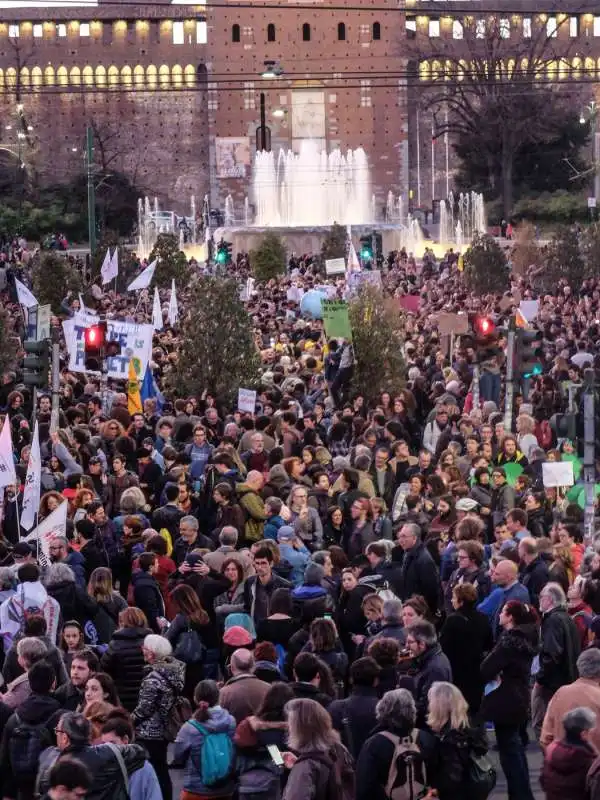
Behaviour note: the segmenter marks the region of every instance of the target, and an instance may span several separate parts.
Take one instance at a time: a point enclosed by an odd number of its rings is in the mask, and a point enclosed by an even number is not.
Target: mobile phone
[[[277,745],[271,744],[267,745],[267,749],[273,761],[276,766],[284,766],[284,761],[280,750]]]

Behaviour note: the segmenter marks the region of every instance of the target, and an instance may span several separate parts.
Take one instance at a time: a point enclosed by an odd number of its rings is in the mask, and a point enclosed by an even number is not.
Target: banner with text
[[[327,338],[342,338],[352,340],[352,334],[349,317],[348,304],[344,301],[322,300],[322,317]]]
[[[141,381],[144,375],[151,356],[152,346],[153,326],[145,324],[136,324],[113,320],[107,320],[107,342],[118,341],[121,345],[121,354],[114,357],[107,358],[108,377],[117,379],[126,380],[128,375],[129,361],[133,360],[136,372]],[[98,322],[99,316],[89,313],[78,313],[73,318],[63,322],[63,328],[69,354],[69,370],[75,372],[89,372],[85,367],[84,334],[86,328]]]

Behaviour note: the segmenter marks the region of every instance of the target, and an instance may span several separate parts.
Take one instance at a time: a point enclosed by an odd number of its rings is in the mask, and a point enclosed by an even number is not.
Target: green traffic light
[[[371,253],[369,250],[365,249],[364,248],[361,252],[361,258],[364,259],[370,259],[372,254]]]
[[[225,251],[222,250],[217,253],[216,257],[216,261],[220,263],[225,263],[227,259],[227,255]]]

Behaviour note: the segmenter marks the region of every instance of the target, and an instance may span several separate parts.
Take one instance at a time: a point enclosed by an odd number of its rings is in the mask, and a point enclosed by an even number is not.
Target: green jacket
[[[257,492],[246,484],[236,484],[236,491],[238,495],[240,505],[244,512],[246,517],[245,528],[244,532],[246,541],[252,542],[261,540],[263,537],[264,523],[266,516],[263,500]]]

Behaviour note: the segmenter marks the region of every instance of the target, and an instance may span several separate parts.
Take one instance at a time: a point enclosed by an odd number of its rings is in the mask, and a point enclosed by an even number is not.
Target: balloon
[[[314,319],[322,319],[322,308],[321,303],[322,299],[328,299],[325,291],[314,289],[305,293],[300,304],[300,309],[303,316],[308,316]]]

